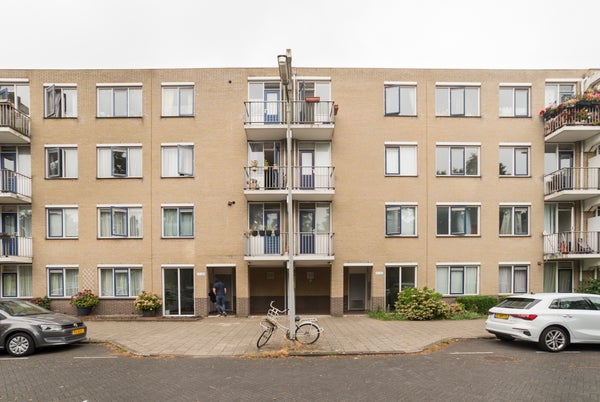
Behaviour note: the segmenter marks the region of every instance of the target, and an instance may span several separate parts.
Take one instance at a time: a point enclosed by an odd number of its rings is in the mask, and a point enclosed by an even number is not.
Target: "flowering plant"
[[[596,92],[588,91],[583,94],[579,96],[576,96],[561,103],[557,105],[552,105],[545,108],[540,111],[539,115],[545,118],[553,117],[560,113],[563,109],[568,108],[579,106],[588,106],[592,104],[600,104],[600,93]]]
[[[71,297],[70,304],[77,307],[87,307],[91,308],[98,304],[100,298],[92,292],[92,291],[88,289],[83,289],[85,290],[79,292]]]
[[[137,297],[135,301],[135,309],[143,311],[150,311],[159,309],[162,305],[162,302],[158,295],[152,292],[142,291]]]
[[[30,302],[39,306],[46,309],[50,309],[50,298],[46,295],[42,297],[36,297],[29,300]]]

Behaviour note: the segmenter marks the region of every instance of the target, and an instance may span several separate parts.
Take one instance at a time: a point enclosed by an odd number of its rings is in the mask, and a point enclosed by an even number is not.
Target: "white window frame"
[[[577,85],[578,79],[571,79],[563,80],[558,79],[554,80],[546,80],[545,87],[545,96],[544,101],[545,107],[555,106],[566,101],[575,97],[577,93]],[[565,88],[570,86],[573,90],[569,91]]]
[[[417,82],[384,82],[384,114],[387,116],[417,116]]]
[[[74,179],[78,178],[78,149],[77,145],[64,145],[45,145],[45,179]],[[51,167],[51,164],[56,164],[57,173],[53,173],[52,171],[54,167]],[[53,157],[50,155],[56,155]]]
[[[505,144],[501,143],[499,147],[499,173],[498,171],[500,177],[530,177],[531,144],[527,143],[521,144]],[[526,155],[527,159],[526,164],[526,173],[516,173],[517,160],[518,162],[517,154],[518,152],[523,153],[521,152],[526,151]],[[505,151],[507,150],[511,152],[510,158],[510,162],[511,166],[507,166],[505,167],[511,171],[509,174],[502,174],[501,171],[502,161],[507,159],[502,157],[503,150]]]
[[[499,117],[531,117],[531,83],[500,83],[498,102],[499,106]],[[518,95],[526,92],[525,112],[519,110],[524,106],[517,103],[519,103]],[[508,95],[509,103],[503,105],[504,95]]]
[[[481,264],[478,262],[476,263],[440,263],[436,264],[436,291],[445,296],[462,295],[479,295],[480,277],[480,268]],[[466,288],[473,284],[468,283],[469,279],[475,279],[475,288],[471,292]],[[462,271],[462,277],[460,277],[452,274],[461,273]]]
[[[78,207],[74,205],[70,206],[46,206],[46,239],[74,239],[78,238]],[[52,212],[60,212],[61,224],[60,235],[52,235],[51,221],[50,217]],[[75,223],[75,233],[71,235],[67,234],[65,229],[68,222],[67,211],[74,214],[73,216],[75,220],[74,225]]]
[[[107,238],[143,238],[143,210],[141,205],[97,205],[98,223],[98,238],[104,239]],[[102,218],[106,213],[110,214],[110,233],[103,233],[103,223]],[[140,234],[132,234],[133,230],[132,231],[131,219],[139,219],[138,228]],[[115,222],[121,214],[125,217],[125,220],[121,230],[118,230],[120,226],[115,224]]]
[[[131,83],[127,84],[97,84],[97,118],[138,118],[143,116],[143,92],[142,83]],[[118,113],[115,107],[117,95],[125,95],[125,106],[128,111],[124,114]],[[108,110],[101,110],[103,106],[101,93],[108,95]]]
[[[508,263],[500,262],[499,265],[498,294],[502,295],[507,294],[524,294],[529,292],[530,267],[530,263],[516,263],[506,262]],[[525,281],[524,290],[522,286],[516,286],[516,279],[515,272],[521,272],[525,270]],[[504,274],[508,276],[508,283],[511,287],[508,289],[502,289],[502,271],[509,271]]]
[[[56,84],[43,84],[44,88],[44,118],[77,118],[77,84]]]
[[[504,237],[522,237],[530,235],[530,231],[531,211],[531,204],[527,203],[499,203],[499,236]],[[516,233],[516,228],[515,230],[517,212],[524,210],[526,213],[527,222],[526,229],[526,233]],[[507,210],[510,214],[510,233],[502,233],[502,227],[503,221],[502,216],[503,210]]]
[[[408,143],[400,143],[386,142],[384,149],[384,171],[386,176],[412,176],[414,177],[418,175],[418,150],[417,143],[412,142]]]
[[[441,237],[473,237],[480,236],[481,232],[481,207],[480,203],[440,203],[436,205],[436,236]],[[467,233],[467,209],[471,209],[475,208],[477,212],[477,233]],[[453,226],[453,212],[460,213],[462,209],[464,214],[463,231],[461,232],[452,232]],[[439,228],[440,222],[438,222],[440,213],[440,208],[447,208],[447,223],[448,221],[447,233],[439,233]],[[473,222],[471,222],[471,230],[473,226]]]
[[[454,83],[436,82],[436,116],[444,117],[480,117],[480,92],[481,83]],[[476,102],[472,102],[471,96],[476,95]],[[475,106],[473,111],[471,107]]]
[[[418,207],[417,203],[385,203],[385,237],[418,237]],[[414,228],[413,233],[402,233],[403,231],[402,219],[404,210],[412,210],[413,216],[414,217],[413,226]],[[390,232],[388,225],[388,212],[396,211],[397,210],[399,215],[397,219],[400,225],[400,231],[396,233],[397,232]]]
[[[118,179],[127,178],[143,178],[143,159],[142,144],[97,144],[97,178],[114,178]],[[115,156],[117,152],[125,153],[125,173],[123,174],[116,172],[114,163],[115,161]],[[103,166],[110,160],[110,167]],[[131,155],[135,152],[135,156]]]
[[[143,269],[141,265],[120,265],[98,265],[98,280],[101,298],[135,298],[140,294],[143,289]],[[127,291],[122,293],[117,294],[117,279],[120,275],[122,277],[126,275],[127,286]],[[140,277],[137,278],[132,278],[132,270]],[[110,283],[106,283],[104,282],[110,278]],[[104,272],[111,275],[103,275],[103,272]],[[110,290],[106,288],[110,286]]]
[[[161,155],[162,162],[161,177],[165,178],[188,177],[194,177],[194,167],[195,163],[194,144],[186,143],[181,143],[177,144],[161,144]],[[175,162],[170,162],[178,164],[175,168],[169,165],[167,154],[167,151],[172,151],[173,149],[177,149],[177,157]]]
[[[0,297],[5,298],[15,298],[32,297],[33,291],[32,287],[33,275],[33,269],[31,265],[20,265],[16,266],[12,265],[4,265],[0,267]],[[5,279],[9,276],[4,274],[14,274],[15,280],[14,287],[15,285],[15,294],[9,293],[5,293],[6,289]],[[24,279],[25,274],[24,270],[27,270],[28,279]]]
[[[176,205],[161,205],[161,213],[162,231],[161,229],[162,238],[168,239],[171,238],[194,238],[195,234],[195,213],[193,204],[187,204],[183,205],[180,204]],[[165,221],[165,210],[176,210],[176,215],[177,221],[175,222],[177,231],[177,235],[167,235],[165,232],[166,228]],[[189,213],[191,212],[191,234],[182,234],[182,213]]]
[[[195,86],[193,82],[188,83],[161,83],[161,117],[193,117],[195,114]],[[165,90],[176,90],[176,95],[175,99],[176,104],[172,105],[177,110],[173,113],[169,113],[169,108],[166,102],[167,102],[168,97],[165,96]],[[188,91],[191,90],[191,111],[189,112],[182,111],[182,96],[185,91]]]
[[[79,266],[46,266],[47,270],[48,298],[62,298],[71,297],[79,291],[78,279],[79,279]],[[61,279],[61,288],[59,293],[54,292],[52,287],[52,283],[51,274],[59,274]],[[74,275],[77,283],[74,288],[68,286],[67,274]]]
[[[436,176],[463,177],[480,177],[481,153],[481,143],[436,143]],[[475,174],[467,174],[467,151],[471,150],[476,150],[477,156],[477,170]],[[453,156],[455,155],[455,151],[462,155],[462,172],[453,172]],[[439,156],[444,155],[447,164],[442,171],[439,165]]]

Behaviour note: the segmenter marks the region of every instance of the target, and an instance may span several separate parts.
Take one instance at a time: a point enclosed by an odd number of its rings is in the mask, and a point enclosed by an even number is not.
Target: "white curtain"
[[[463,268],[450,268],[450,294],[461,294],[465,292],[465,272]]]
[[[32,297],[32,266],[21,266],[18,268],[19,276],[19,297]]]
[[[99,225],[100,237],[110,237],[111,235],[111,216],[110,209],[101,209],[100,212],[100,218]]]
[[[142,290],[143,286],[143,284],[142,269],[130,269],[130,296],[135,296],[140,294]]]
[[[543,281],[544,279],[543,290],[545,292],[556,292],[556,263],[544,263],[544,270]]]
[[[49,227],[48,229],[50,237],[63,237],[62,224],[62,210],[50,210],[48,213],[48,223]]]
[[[512,293],[511,288],[511,280],[512,266],[501,266],[499,269],[499,294],[505,294]]]
[[[78,269],[65,269],[65,296],[72,296],[78,292]]]
[[[163,209],[163,236],[167,237],[171,237],[178,236],[177,224],[178,218],[177,220],[178,209]]]
[[[399,155],[398,157],[399,150],[394,147],[387,147],[386,150],[386,174],[400,174],[399,165]]]
[[[177,106],[178,98],[178,87],[162,87],[162,116],[178,116],[178,104]]]
[[[505,208],[501,207],[499,215],[500,223],[500,234],[507,235],[512,234],[512,207]]]
[[[447,267],[437,267],[436,272],[436,291],[444,295],[447,294],[449,290],[448,275],[449,268]]]
[[[113,296],[113,270],[111,269],[101,269],[101,296]]]
[[[130,117],[142,116],[142,88],[129,88],[128,107],[129,118]]]
[[[128,277],[129,269],[114,269],[115,279],[115,297],[122,296],[129,296],[128,285],[129,279],[128,281]]]
[[[400,91],[400,113],[403,115],[416,115],[416,87],[402,87]]]
[[[187,88],[180,88],[180,112],[179,110],[180,115],[188,116],[193,115],[194,111],[194,87]]]
[[[180,235],[185,236],[193,236],[193,210],[189,209],[181,209],[180,212]]]
[[[64,177],[71,178],[76,178],[77,176],[78,167],[77,148],[65,148],[63,154],[64,159],[63,163],[64,169]]]
[[[63,286],[63,269],[56,269],[58,270],[51,269],[49,272],[49,297],[61,297],[65,296]]]
[[[527,267],[514,267],[514,288],[513,293],[527,293]]]
[[[400,211],[401,209],[398,205],[393,207],[388,207],[386,211],[386,221],[387,233],[385,234],[391,235],[400,233]]]
[[[177,149],[179,150],[178,173],[188,175],[193,175],[193,147],[189,146],[181,146]]]
[[[464,290],[465,294],[477,294],[477,277],[478,271],[477,267],[465,267],[465,288]]]
[[[112,170],[111,165],[112,157],[112,153],[110,148],[98,148],[97,152],[98,158],[98,177],[112,177]]]
[[[416,235],[415,220],[416,222],[415,215],[415,207],[403,207],[401,210],[402,219],[401,232],[402,235]]]
[[[141,208],[129,208],[129,237],[143,237],[143,223],[142,218],[143,216]]]
[[[400,86],[390,86],[385,88],[385,114],[400,114],[400,102],[399,104],[400,97],[399,93],[400,93]]]
[[[142,156],[143,156],[141,147],[133,147],[128,149],[128,177],[142,177]]]
[[[127,209],[119,209],[113,208],[112,213],[112,234],[116,235],[125,236],[127,235]]]
[[[401,146],[400,149],[400,174],[405,175],[417,175],[417,150],[416,146]]]
[[[173,177],[178,176],[178,151],[176,147],[162,147],[162,177]]]

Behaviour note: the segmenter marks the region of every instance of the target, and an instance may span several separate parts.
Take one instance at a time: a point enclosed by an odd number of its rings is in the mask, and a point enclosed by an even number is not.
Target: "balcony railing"
[[[31,198],[32,193],[31,182],[31,178],[20,173],[7,169],[0,169],[0,192],[4,194],[9,193]]]
[[[578,105],[570,107],[566,107],[557,113],[544,118],[544,135],[546,136],[565,126],[575,125],[582,126],[595,126],[600,125],[600,105],[590,103],[589,105],[579,102]]]
[[[248,233],[244,235],[245,245],[245,255],[253,257],[267,257],[284,256],[288,254],[288,233],[284,232],[264,230],[259,230]],[[294,236],[294,256],[333,256],[333,233],[297,232],[293,234]]]
[[[600,190],[600,168],[594,167],[589,167],[585,168],[563,168],[545,176],[545,195],[549,195],[557,192],[569,190]]]
[[[292,111],[291,124],[309,124],[334,123],[335,110],[333,101],[320,101],[312,102],[304,100],[291,101]],[[245,124],[255,124],[266,125],[270,124],[277,125],[282,125],[287,123],[286,118],[286,113],[287,101],[245,101]]]
[[[30,258],[33,256],[32,251],[32,238],[14,235],[9,235],[4,233],[0,233],[1,257],[5,258],[8,257],[23,257]]]
[[[572,231],[568,232],[563,232],[544,235],[544,254],[547,255],[588,254],[598,254],[600,250],[600,232],[594,231],[587,232],[579,231]]]
[[[30,117],[18,110],[11,102],[7,101],[0,100],[0,127],[8,127],[28,137],[30,136]]]
[[[326,166],[294,166],[292,169],[292,189],[297,190],[333,190],[335,185],[334,180],[334,167]],[[244,174],[245,190],[279,190],[286,189],[287,182],[286,177],[286,166],[267,166],[263,167],[259,166],[253,167],[244,167]]]

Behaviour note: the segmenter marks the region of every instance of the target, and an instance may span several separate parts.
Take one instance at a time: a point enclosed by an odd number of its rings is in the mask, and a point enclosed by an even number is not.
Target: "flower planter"
[[[92,308],[93,307],[83,307],[77,306],[77,315],[80,316],[86,316],[90,315]]]
[[[143,310],[142,312],[142,316],[145,317],[155,317],[156,315],[156,310]]]
[[[316,103],[320,102],[320,97],[306,97],[305,100],[308,103]]]

